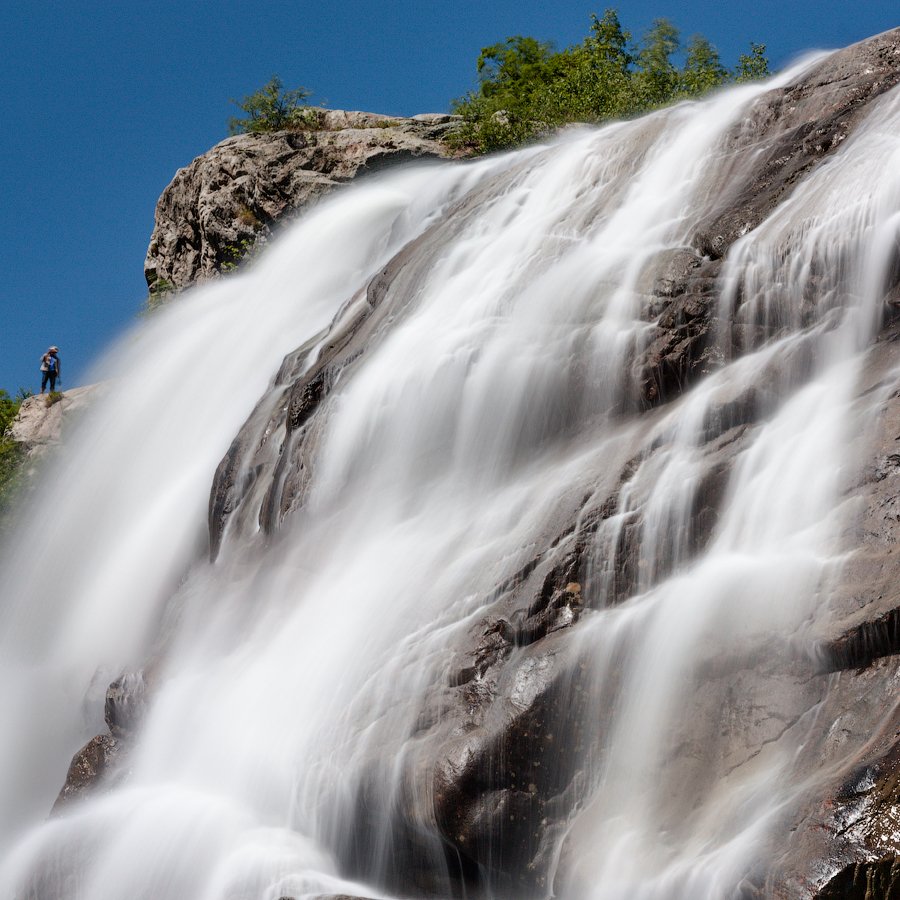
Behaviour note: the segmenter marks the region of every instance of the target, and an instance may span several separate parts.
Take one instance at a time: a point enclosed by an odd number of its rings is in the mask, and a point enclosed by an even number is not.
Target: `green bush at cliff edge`
[[[736,67],[730,71],[722,63],[715,47],[703,35],[695,35],[683,46],[677,29],[668,19],[657,19],[639,42],[633,44],[631,33],[624,29],[615,9],[609,8],[600,19],[592,14],[590,33],[581,43],[558,52],[550,44],[530,37],[515,36],[483,49],[477,61],[479,88],[453,103],[453,111],[463,116],[463,125],[453,142],[473,152],[486,152],[519,145],[571,122],[595,123],[631,117],[679,100],[698,97],[722,85],[765,77],[769,73],[764,44],[751,44],[749,53],[740,56]]]
[[[19,397],[14,399],[4,390],[0,390],[0,534],[4,534],[9,526],[9,516],[20,480],[25,458],[25,451],[21,444],[11,439],[7,434],[7,430],[15,417],[26,394],[21,391]]]
[[[303,105],[303,101],[312,93],[303,87],[291,90],[284,90],[282,82],[278,76],[273,76],[267,84],[241,101],[231,100],[245,114],[245,118],[235,117],[229,120],[229,129],[231,134],[248,133],[263,133],[289,129],[303,129],[313,125],[314,113],[308,106]]]

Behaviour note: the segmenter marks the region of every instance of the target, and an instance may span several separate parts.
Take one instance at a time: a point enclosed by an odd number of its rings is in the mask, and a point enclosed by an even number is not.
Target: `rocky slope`
[[[101,386],[90,385],[50,395],[35,395],[24,399],[9,430],[9,436],[26,448],[29,457],[35,461],[61,444],[66,430],[78,415],[85,411]]]
[[[660,414],[716,363],[710,351],[720,312],[722,260],[731,245],[790,195],[805,173],[835,152],[881,95],[900,83],[899,29],[830,57],[797,82],[765,94],[722,144],[733,178],[716,193],[689,245],[656,261],[645,277],[645,316],[654,333],[634,362],[635,408],[643,414],[632,443],[563,501],[541,544],[517,562],[455,653],[447,681],[434,685],[421,713],[415,749],[404,761],[403,794],[389,811],[377,808],[377,790],[357,786],[357,832],[348,835],[340,857],[348,872],[365,872],[376,823],[390,818],[393,856],[387,886],[408,896],[435,895],[436,868],[449,867],[458,895],[484,890],[484,869],[510,897],[538,894],[578,791],[584,747],[622,688],[614,683],[598,698],[586,678],[576,628],[593,601],[583,593],[589,550],[610,542],[614,600],[623,600],[648,582],[637,563],[647,486],[636,475],[639,464],[662,451],[657,424]],[[897,549],[900,390],[894,371],[900,332],[893,306],[900,298],[900,263],[886,287],[883,329],[870,352],[859,401],[878,390],[885,395],[877,434],[859,434],[869,465],[844,486],[853,511],[842,539],[848,557],[816,660],[785,643],[785,664],[769,665],[758,648],[721,647],[701,662],[695,716],[733,734],[725,758],[713,758],[686,721],[672,741],[684,750],[670,765],[685,770],[682,791],[698,793],[804,729],[799,770],[809,774],[775,833],[768,860],[744,887],[743,897],[878,899],[896,895],[900,881],[900,667],[900,553]],[[356,127],[340,131],[231,138],[181,172],[162,198],[147,264],[148,281],[184,285],[211,274],[227,260],[228,245],[253,235],[356,173],[382,165],[389,128]],[[275,388],[282,402],[260,405],[219,467],[210,501],[210,543],[214,557],[223,535],[244,521],[272,532],[303,502],[320,416],[335,384],[352,369],[384,315],[381,302],[393,282],[415,279],[416,253],[445,235],[436,227],[403,251],[369,285],[367,295],[307,371],[304,347],[286,360]],[[763,376],[743,394],[722,402],[705,425],[705,477],[695,490],[690,545],[696,552],[708,541],[719,514],[727,474],[762,414]],[[116,709],[141,707],[144,681],[136,677],[113,685],[106,705],[110,734],[94,739],[75,760],[64,792],[76,795],[111,772],[129,729],[116,718]],[[726,679],[740,686],[752,668],[766,699],[740,721],[726,721],[717,687]],[[444,154],[431,139],[405,132],[416,146],[392,147],[389,158]],[[757,346],[769,336],[761,326],[734,329],[734,355]],[[430,822],[447,850],[439,861],[423,858],[422,822]],[[624,487],[634,495],[631,518],[613,528],[610,523]],[[328,155],[342,142],[353,148],[348,169]],[[266,442],[281,447],[276,463],[259,449]],[[384,775],[372,760],[371,785]],[[652,578],[668,575],[664,558]],[[816,724],[803,716],[817,707]],[[431,118],[422,128],[447,125]]]
[[[831,57],[797,83],[769,92],[723,142],[732,178],[715,196],[689,247],[656,261],[648,275],[645,313],[656,332],[634,364],[638,402],[646,411],[644,429],[616,472],[597,471],[587,504],[571,507],[535,554],[499,585],[490,613],[474,625],[446,684],[434,687],[405,777],[406,791],[392,811],[380,810],[363,784],[357,800],[359,830],[346,838],[345,857],[351,870],[366,871],[369,838],[380,815],[390,817],[394,859],[388,881],[395,890],[430,893],[434,890],[415,824],[431,818],[452,853],[461,890],[478,890],[483,867],[494,867],[494,882],[511,894],[537,894],[579,779],[579,754],[616,693],[597,700],[589,683],[580,683],[579,649],[568,636],[591,601],[580,592],[590,546],[616,538],[615,593],[622,600],[647,583],[636,567],[643,514],[634,462],[659,452],[653,409],[671,403],[716,362],[709,353],[720,307],[722,259],[736,239],[751,230],[853,131],[873,102],[900,81],[900,31],[894,31]],[[784,823],[771,865],[759,872],[748,892],[781,897],[887,897],[867,890],[871,881],[892,885],[900,856],[900,792],[897,787],[900,721],[895,705],[900,604],[894,546],[896,454],[891,453],[900,407],[896,390],[884,409],[883,428],[866,474],[846,491],[866,500],[844,539],[853,554],[845,578],[845,611],[822,638],[822,662],[798,654],[778,669],[760,664],[758,647],[727,650],[707,661],[707,679],[697,687],[696,714],[704,723],[718,720],[724,679],[740,685],[749,666],[766,687],[751,719],[731,724],[734,744],[725,759],[707,758],[688,721],[673,742],[684,749],[684,792],[701,793],[803,725],[802,711],[821,703],[823,724],[803,745],[811,785],[793,820]],[[302,502],[317,432],[316,413],[378,325],[381,299],[396,279],[412,280],[418,247],[405,250],[369,285],[368,300],[356,320],[332,340],[316,365],[292,382],[290,359],[283,370],[286,399],[281,416],[264,423],[252,420],[220,467],[209,509],[213,550],[247,498],[235,477],[241,466],[263,467],[260,434],[283,434],[282,456],[259,510],[259,523],[272,530]],[[727,473],[761,413],[762,383],[717,409],[705,445],[708,475],[696,492],[692,545],[702,548],[717,520]],[[862,396],[891,377],[898,331],[891,322],[900,282],[896,277],[885,293],[885,330],[874,350]],[[636,495],[632,522],[617,531],[608,525],[625,485]],[[734,329],[735,356],[758,345],[771,335],[760,328]],[[442,241],[441,230],[422,236],[421,245]],[[373,786],[380,775],[373,762]]]
[[[178,172],[157,203],[155,223],[145,263],[145,276],[152,296],[176,290],[214,275],[223,268],[234,264],[256,243],[266,239],[277,222],[283,222],[336,188],[363,175],[408,161],[445,159],[453,154],[442,140],[454,126],[455,117],[439,114],[425,114],[410,118],[336,110],[318,110],[316,127],[302,131],[285,131],[268,134],[243,134],[228,138]]]
[[[27,501],[38,483],[43,461],[60,447],[68,430],[87,408],[101,386],[93,385],[52,394],[28,397],[21,403],[17,415],[10,424],[4,437],[12,442],[14,453],[6,462],[7,479],[0,500],[0,534],[12,533],[15,528],[21,504]]]

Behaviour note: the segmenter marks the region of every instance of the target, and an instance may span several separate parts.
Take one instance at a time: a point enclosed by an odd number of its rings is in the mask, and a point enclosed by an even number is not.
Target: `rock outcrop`
[[[74,757],[67,773],[66,780],[52,808],[52,814],[57,814],[84,797],[96,794],[100,785],[109,778],[115,767],[119,746],[118,741],[110,735],[104,734],[92,738]]]
[[[424,114],[410,118],[336,110],[316,110],[314,128],[263,134],[245,134],[229,137],[179,171],[158,202],[155,223],[145,263],[145,275],[152,297],[187,287],[234,265],[259,242],[264,242],[276,226],[311,205],[336,188],[364,175],[407,161],[446,159],[454,154],[443,140],[455,125],[456,118],[445,114]]]
[[[104,717],[108,731],[95,736],[74,755],[65,782],[54,804],[52,812],[57,813],[74,803],[123,781],[127,776],[127,756],[146,710],[148,685],[143,672],[125,672],[108,686],[105,698]]]
[[[9,437],[24,446],[32,459],[37,459],[60,444],[66,430],[74,419],[87,409],[99,386],[89,385],[58,393],[30,396],[23,401],[16,416],[9,429]]]
[[[709,371],[717,361],[710,357],[709,339],[720,324],[715,319],[720,288],[717,282],[722,259],[737,239],[753,230],[793,189],[805,174],[838,148],[867,113],[869,105],[900,82],[900,36],[894,31],[850,47],[826,60],[799,82],[770,91],[754,105],[748,118],[736,123],[723,143],[722,152],[730,163],[722,168],[730,177],[710,193],[714,199],[693,235],[692,244],[653,267],[658,273],[647,308],[647,319],[654,322],[654,333],[638,363],[641,397],[649,406],[679,395],[696,377]],[[734,330],[737,353],[749,349],[767,336],[757,329]]]

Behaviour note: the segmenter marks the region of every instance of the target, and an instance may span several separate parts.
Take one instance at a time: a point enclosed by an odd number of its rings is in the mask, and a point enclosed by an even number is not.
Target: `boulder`
[[[27,397],[21,404],[17,415],[11,424],[8,433],[11,438],[25,447],[30,457],[37,459],[62,442],[66,430],[78,416],[86,410],[99,389],[100,385],[89,385],[62,392]]]
[[[144,672],[125,672],[108,686],[105,699],[104,716],[109,732],[97,735],[75,754],[70,765],[65,782],[54,804],[52,812],[57,812],[73,802],[96,793],[108,785],[120,783],[127,775],[125,766],[128,754],[147,707],[147,685]]]
[[[257,244],[266,240],[275,228],[335,189],[363,175],[408,161],[446,159],[454,154],[443,139],[456,123],[456,117],[429,113],[410,118],[337,110],[314,110],[309,129],[259,134],[242,134],[226,139],[178,171],[157,204],[155,224],[145,262],[145,275],[152,298],[162,298],[167,294],[213,276],[233,266]]]
[[[95,736],[74,756],[67,774],[65,783],[54,804],[52,813],[57,813],[76,801],[97,791],[99,785],[108,779],[110,775],[115,769],[115,763],[119,748],[117,740],[109,734]]]

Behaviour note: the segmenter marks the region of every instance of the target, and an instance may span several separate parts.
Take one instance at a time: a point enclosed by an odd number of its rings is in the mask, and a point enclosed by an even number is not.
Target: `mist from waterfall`
[[[0,632],[0,712],[7,737],[0,749],[0,895],[30,900],[274,900],[336,894],[396,897],[394,820],[408,795],[427,810],[432,788],[424,712],[454,669],[467,634],[490,613],[498,591],[535,553],[553,521],[569,521],[588,497],[616,496],[616,504],[590,539],[583,616],[571,625],[571,648],[543,661],[591,688],[585,709],[593,731],[579,757],[570,810],[545,837],[543,896],[603,900],[736,897],[797,788],[792,759],[817,702],[795,666],[813,654],[811,623],[827,613],[827,589],[846,548],[838,545],[850,436],[868,427],[878,398],[860,407],[855,392],[864,350],[877,331],[900,224],[900,92],[882,98],[862,126],[767,219],[733,246],[724,264],[721,319],[707,375],[677,400],[642,413],[631,364],[653,329],[644,310],[657,259],[684,246],[730,176],[720,142],[768,86],[753,85],[602,129],[573,131],[553,144],[461,165],[418,167],[370,178],[308,211],[248,270],[192,290],[119,343],[97,370],[106,392],[73,433],[5,557]],[[47,818],[74,752],[103,729],[103,699],[111,680],[144,670],[150,707],[119,782]],[[409,246],[405,275],[389,282],[364,352],[346,365],[307,427],[288,433],[281,420],[294,378],[312,369],[327,343],[368,300],[366,286]],[[248,420],[257,431],[235,481],[246,488],[210,561],[207,527],[210,486],[236,434]],[[304,441],[309,479],[268,523],[261,510],[282,458]],[[433,820],[415,822],[423,864],[440,875],[429,893],[440,898],[459,890]],[[738,734],[727,715],[775,693],[784,700],[781,727],[773,734]],[[713,475],[722,499],[709,539],[694,539],[697,498]],[[724,409],[753,406],[725,467]],[[519,897],[507,881],[483,870],[477,889],[489,897]],[[513,655],[508,663],[510,693],[524,684],[533,658]],[[635,548],[623,596],[621,547]]]

